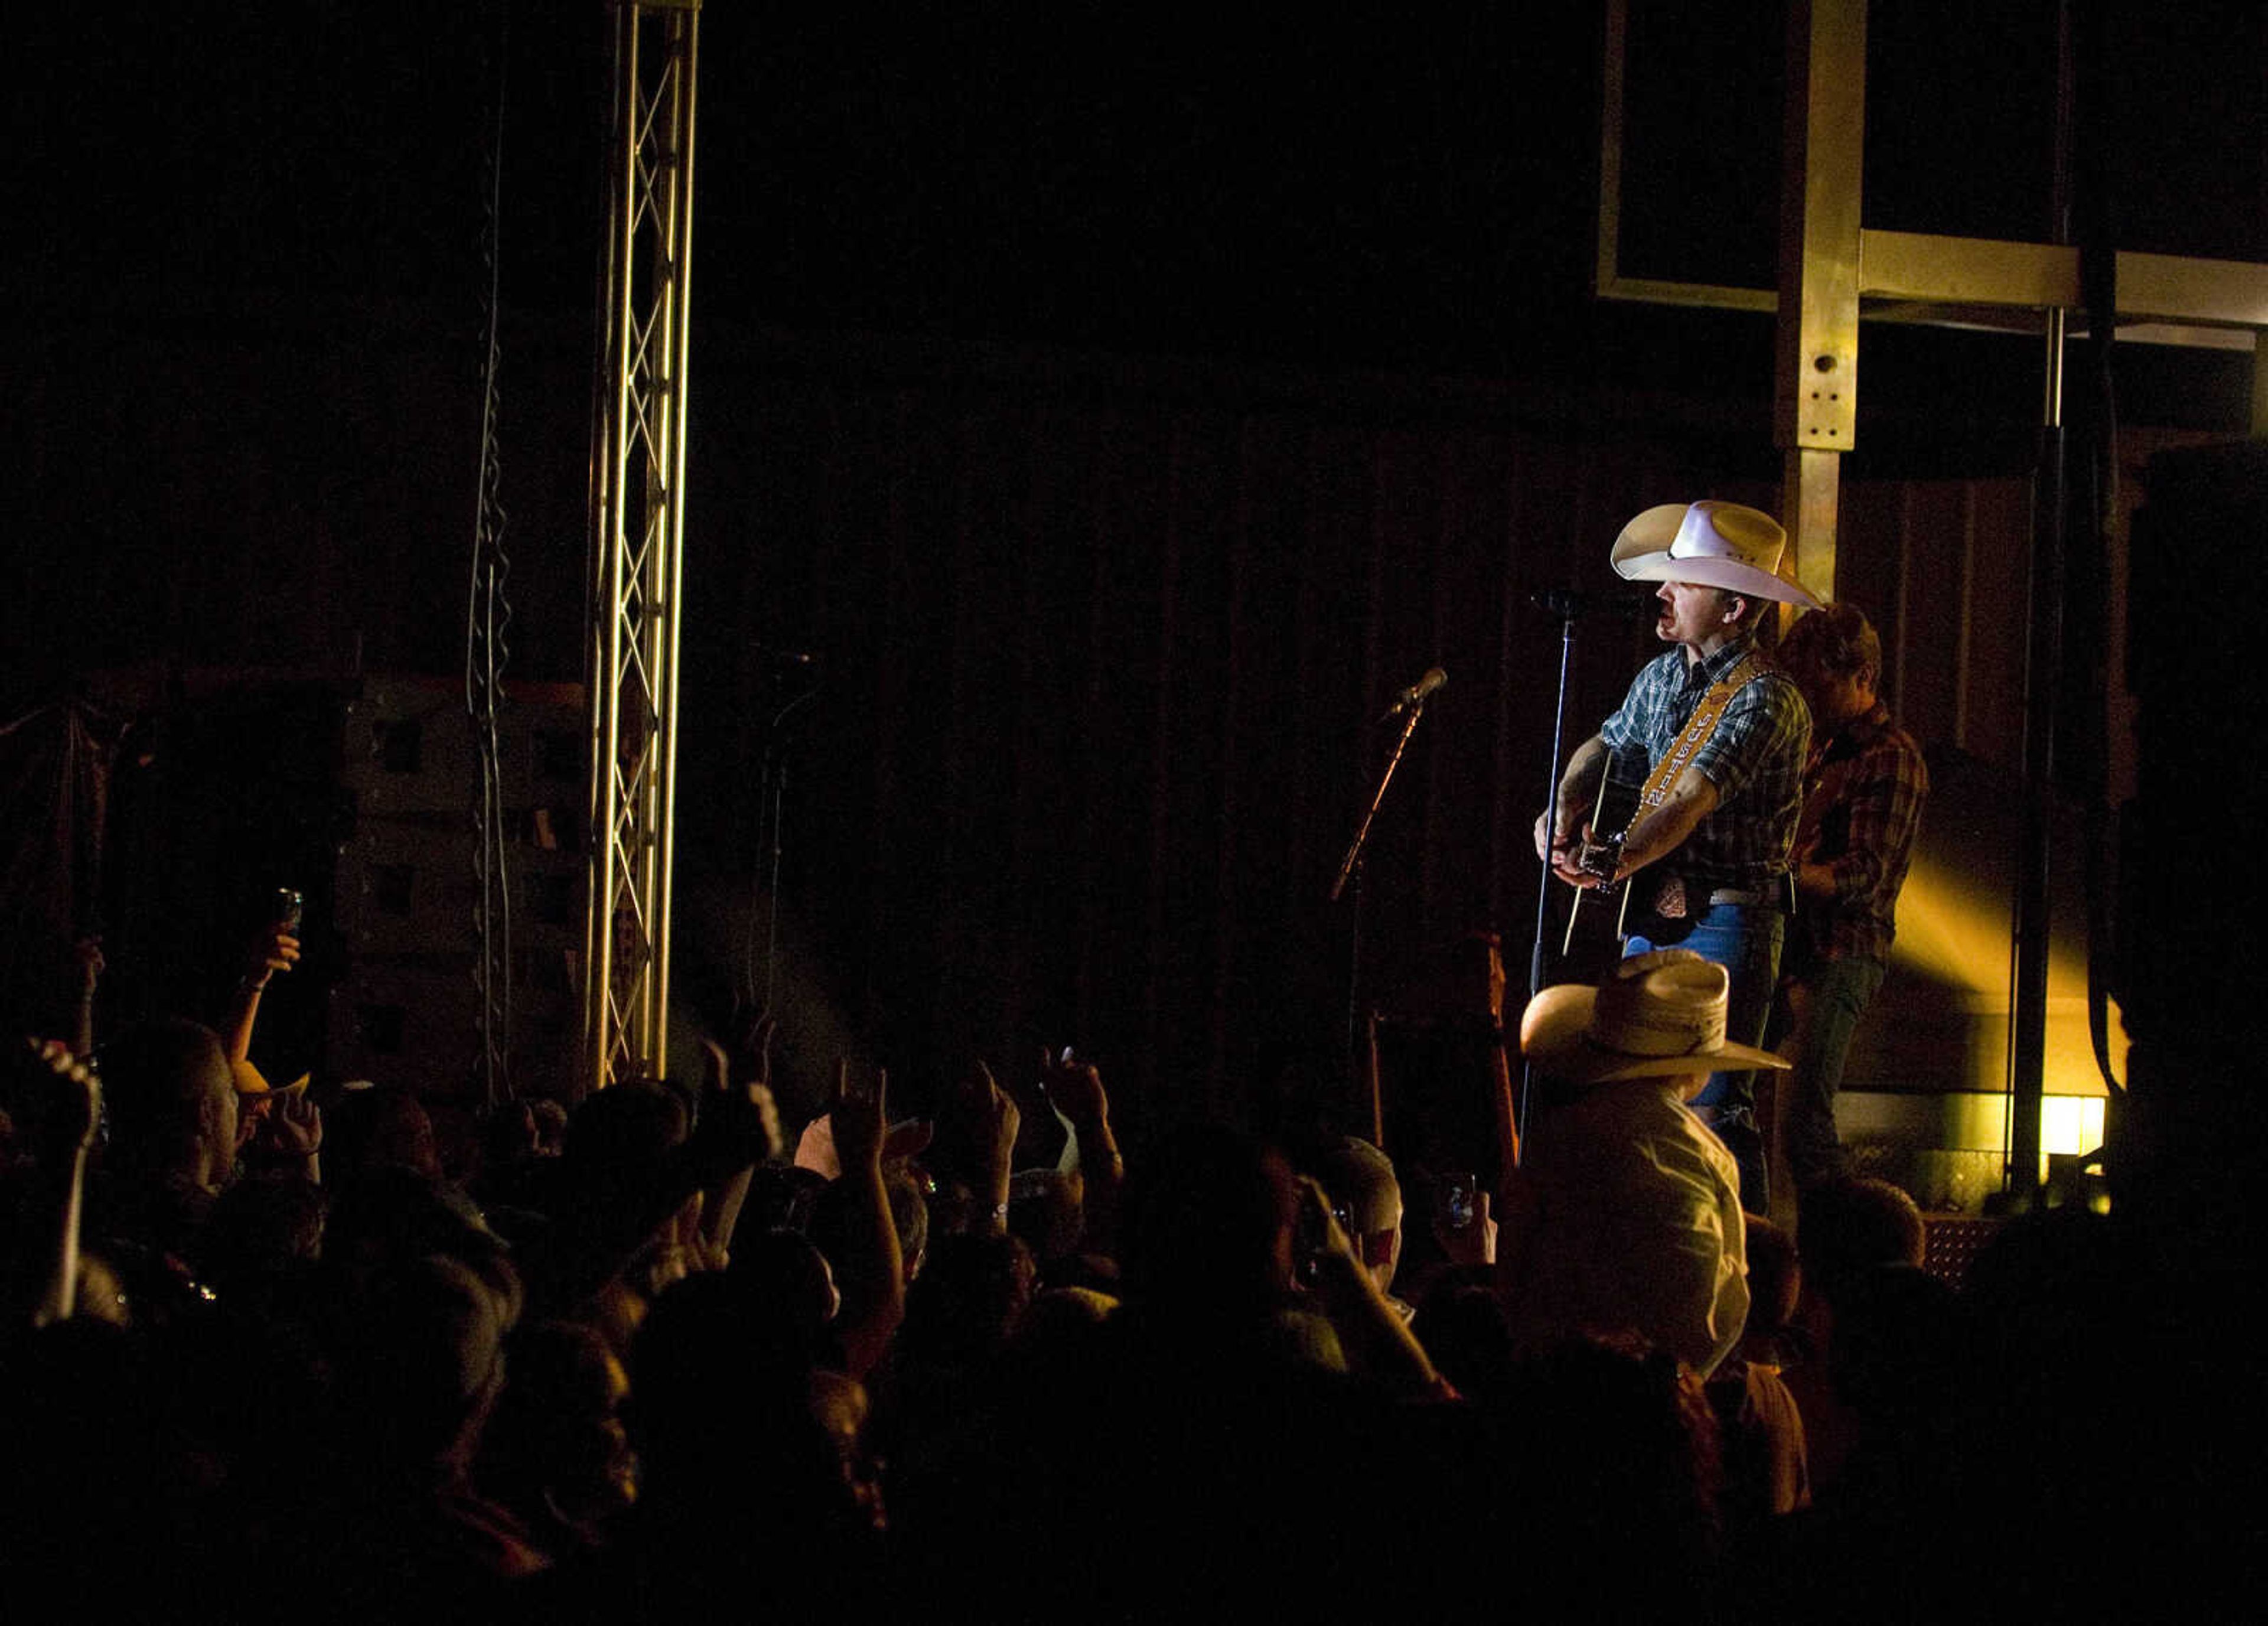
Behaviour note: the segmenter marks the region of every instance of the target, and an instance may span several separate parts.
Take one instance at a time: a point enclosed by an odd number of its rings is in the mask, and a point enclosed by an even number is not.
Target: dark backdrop
[[[1528,825],[1543,775],[1552,633],[1524,604],[1535,585],[1602,581],[1599,555],[1629,512],[1703,489],[1771,501],[1770,324],[1749,316],[1602,306],[1588,298],[1601,18],[1596,7],[1299,14],[1197,32],[992,8],[915,23],[712,4],[705,14],[690,443],[685,828],[683,965],[728,963],[743,944],[751,780],[768,690],[755,641],[819,653],[823,688],[793,744],[785,894],[811,997],[924,1078],[955,1054],[1059,1038],[1089,1045],[1163,1092],[1218,1093],[1270,1033],[1334,1026],[1348,920],[1319,902],[1386,736],[1367,725],[1386,695],[1435,663],[1449,672],[1381,824],[1366,906],[1377,965],[1478,923],[1525,932]],[[486,145],[503,85],[504,467],[516,681],[580,676],[590,323],[605,33],[599,5],[330,3],[42,11],[23,25],[9,118],[6,343],[0,690],[18,717],[92,669],[138,668],[154,695],[170,666],[351,687],[357,671],[450,674],[460,658],[476,466]],[[1870,224],[2039,235],[2046,116],[2034,6],[1944,7],[1878,16],[1868,108]],[[1693,276],[1767,267],[1777,26],[1764,11],[1633,4],[1635,186],[1631,268]],[[2116,7],[2124,240],[2140,247],[2257,257],[2267,218],[2257,6]],[[2035,341],[1872,328],[1853,476],[2021,473],[2038,389]],[[2129,419],[2241,430],[2247,381],[2238,359],[2136,350],[2119,358]],[[1594,721],[1644,647],[1604,630],[1587,644],[1577,710]],[[234,706],[206,765],[254,770]],[[165,850],[194,855],[197,824],[179,810]],[[1917,601],[1912,622],[1957,636],[1942,607]],[[248,839],[216,813],[210,851]],[[248,784],[196,806],[259,804]]]

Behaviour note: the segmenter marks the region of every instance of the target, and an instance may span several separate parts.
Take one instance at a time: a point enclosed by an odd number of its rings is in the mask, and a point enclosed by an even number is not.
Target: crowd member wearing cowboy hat
[[[1780,1058],[1726,1039],[1728,974],[1690,950],[1669,948],[1623,960],[1599,986],[1547,987],[1531,1001],[1521,1019],[1521,1046],[1537,1072],[1572,1096],[1545,1108],[1507,1193],[1508,1218],[1499,1240],[1499,1270],[1522,1344],[1539,1348],[1567,1335],[1638,1334],[1707,1376],[1740,1342],[1749,1305],[1738,1169],[1729,1151],[1684,1104],[1722,1066],[1784,1068]]]
[[[1557,813],[1538,817],[1535,846],[1562,878],[1581,888],[1646,872],[1632,898],[1626,953],[1679,944],[1726,968],[1731,982],[1728,1032],[1749,1046],[1761,1041],[1790,904],[1789,857],[1800,812],[1811,719],[1795,684],[1756,657],[1756,633],[1771,601],[1816,606],[1809,592],[1778,575],[1786,534],[1767,514],[1734,503],[1704,501],[1649,508],[1626,525],[1611,552],[1612,567],[1626,579],[1660,583],[1657,637],[1672,647],[1639,671],[1620,707],[1572,756],[1560,781]],[[1747,1206],[1765,1211],[1765,1167],[1749,1072],[1719,1072],[1695,1104],[1738,1159]],[[1587,826],[1609,753],[1643,754],[1650,774],[1666,777],[1624,833]]]

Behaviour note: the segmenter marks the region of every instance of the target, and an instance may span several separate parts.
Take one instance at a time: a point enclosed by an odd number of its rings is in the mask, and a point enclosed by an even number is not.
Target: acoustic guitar
[[[1622,942],[1627,938],[1631,877],[1617,883],[1610,870],[1623,837],[1635,820],[1648,770],[1646,754],[1639,747],[1610,747],[1602,769],[1600,792],[1591,809],[1587,828],[1594,839],[1586,839],[1578,858],[1579,866],[1602,878],[1597,888],[1569,887],[1571,897],[1561,953],[1564,976],[1571,967],[1604,966],[1620,956]],[[1594,839],[1600,832],[1611,832],[1610,839]]]

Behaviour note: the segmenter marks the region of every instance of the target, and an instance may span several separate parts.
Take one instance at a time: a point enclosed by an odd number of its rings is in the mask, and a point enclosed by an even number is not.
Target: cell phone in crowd
[[[288,887],[279,887],[276,889],[272,919],[291,934],[297,935],[302,923],[304,912],[304,897],[300,891]]]
[[[1437,1217],[1445,1227],[1454,1230],[1466,1229],[1474,1222],[1476,1202],[1476,1175],[1470,1172],[1457,1172],[1440,1175],[1436,1198]]]

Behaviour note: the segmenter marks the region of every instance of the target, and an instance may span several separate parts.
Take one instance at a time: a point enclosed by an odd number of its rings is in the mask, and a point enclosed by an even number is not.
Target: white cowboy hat
[[[1622,960],[1600,987],[1570,983],[1544,989],[1529,1003],[1521,1019],[1521,1047],[1540,1071],[1569,1083],[1581,1084],[1749,1068],[1786,1069],[1793,1064],[1769,1052],[1726,1041],[1729,980],[1727,970],[1689,950],[1673,947]]]
[[[1609,555],[1615,570],[1628,580],[1692,582],[1747,595],[1816,608],[1821,602],[1807,590],[1778,574],[1786,536],[1778,523],[1760,511],[1733,503],[1705,500],[1651,507],[1626,524]]]

